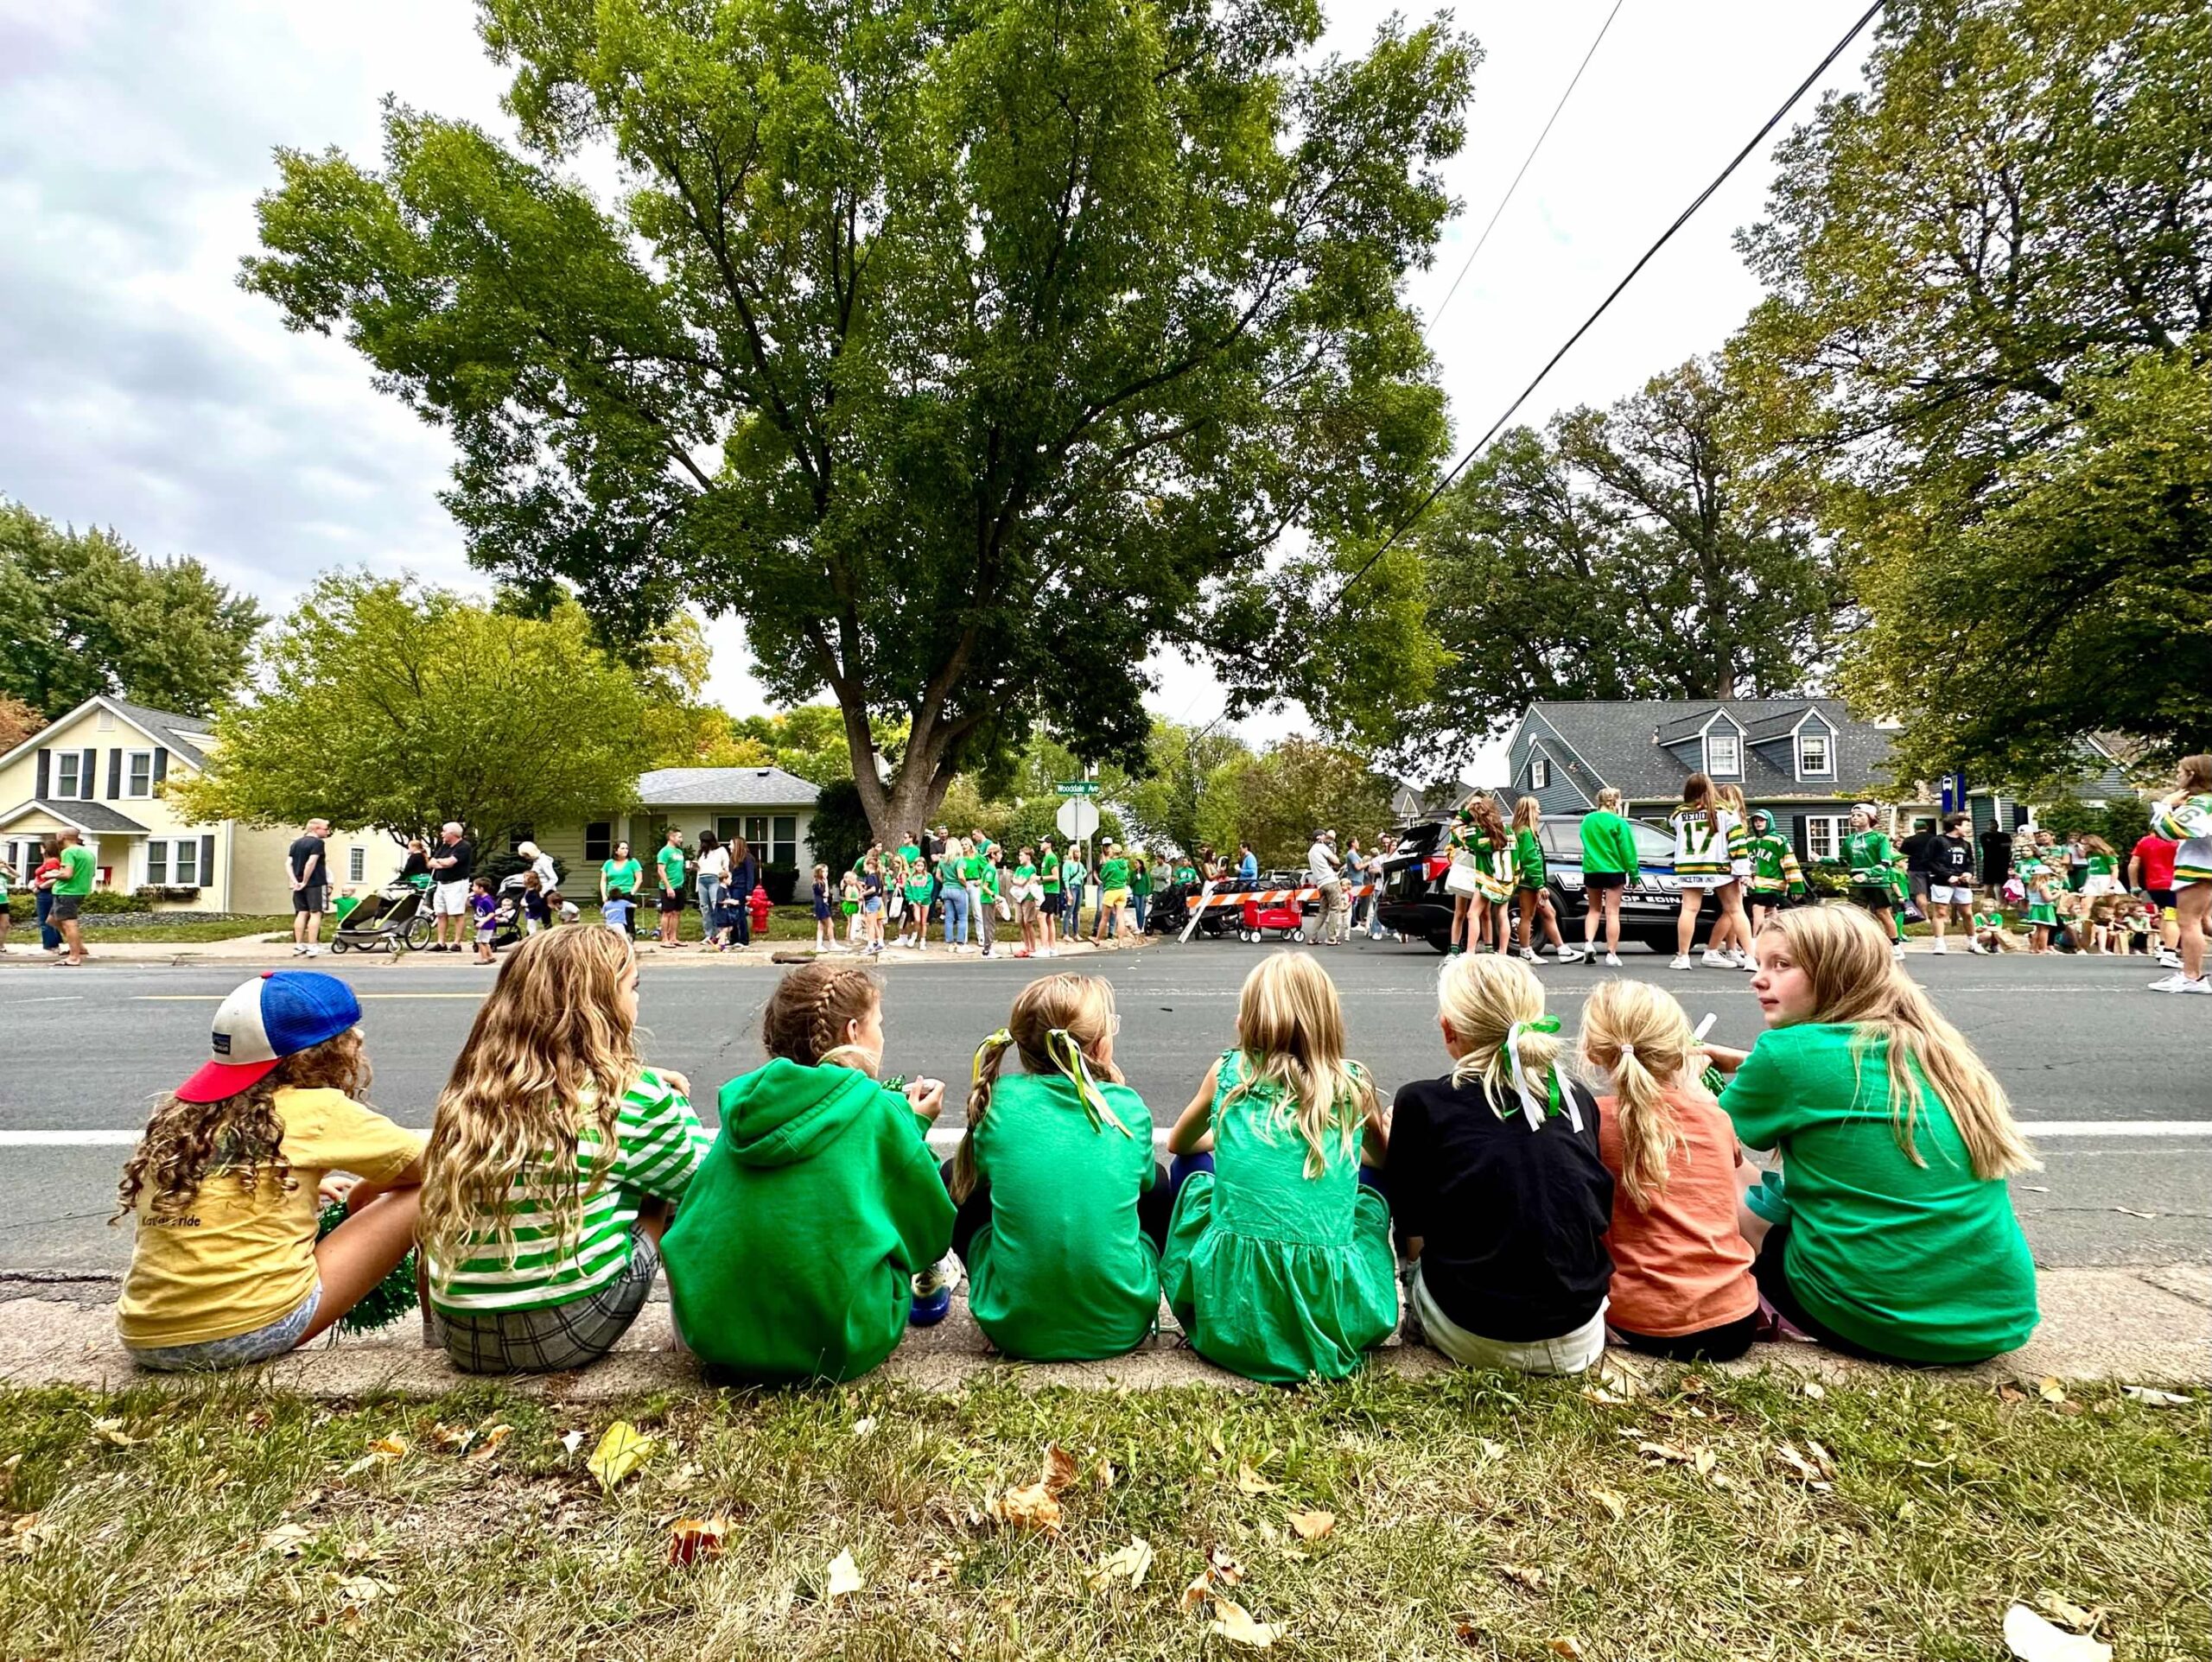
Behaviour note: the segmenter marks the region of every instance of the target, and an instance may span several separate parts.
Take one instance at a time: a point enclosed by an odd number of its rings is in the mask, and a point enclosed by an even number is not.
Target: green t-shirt
[[[1099,880],[1102,887],[1108,890],[1128,888],[1130,880],[1130,861],[1118,857],[1103,860],[1099,868]]]
[[[641,879],[641,866],[634,857],[620,862],[609,860],[602,863],[601,876],[608,891],[626,891],[634,894]]]
[[[898,857],[908,868],[918,863],[921,858],[918,846],[910,841],[901,845],[897,851]]]
[[[1130,862],[1129,885],[1134,895],[1148,896],[1153,892],[1154,880],[1150,866],[1144,861],[1141,860]]]
[[[1013,868],[1013,876],[1014,885],[1025,898],[1034,898],[1031,892],[1037,873],[1035,866],[1025,861]]]
[[[94,858],[90,850],[79,844],[71,844],[63,847],[60,853],[61,870],[50,891],[58,896],[86,896],[92,891],[96,871]]]
[[[1514,853],[1516,883],[1519,887],[1535,890],[1543,889],[1546,883],[1546,862],[1538,835],[1534,830],[1521,828],[1514,833]]]
[[[1174,867],[1173,882],[1179,885],[1195,885],[1198,880],[1198,873],[1195,866],[1185,864]]]
[[[1039,866],[1044,892],[1049,895],[1061,892],[1060,860],[1056,853],[1047,853],[1042,857]]]
[[[995,861],[986,860],[980,862],[982,868],[980,881],[982,897],[986,904],[995,905],[1000,898],[1000,869]]]
[[[686,858],[681,847],[676,845],[665,845],[657,853],[657,862],[664,885],[670,889],[680,891],[683,883],[686,866]]]
[[[2001,930],[2005,926],[2005,920],[2001,912],[1988,910],[1974,913],[1974,925],[1977,930]]]
[[[1158,1179],[1147,1105],[1127,1087],[1101,1082],[1100,1091],[1128,1136],[1103,1120],[1094,1129],[1071,1082],[1061,1076],[1013,1074],[998,1080],[974,1138],[976,1170],[990,1185],[991,1220],[976,1234],[968,1258],[970,1308],[984,1334],[1007,1356],[1040,1361],[1096,1359],[1124,1354],[1152,1330],[1160,1297],[1159,1258],[1138,1221],[1138,1198]]]
[[[1849,833],[1845,839],[1841,860],[1849,869],[1852,880],[1863,885],[1883,885],[1889,883],[1897,856],[1886,835],[1878,830]]]
[[[430,1268],[434,1304],[447,1311],[526,1310],[568,1303],[608,1285],[629,1266],[635,1244],[632,1230],[645,1199],[679,1202],[714,1138],[696,1119],[687,1098],[648,1067],[617,1107],[613,1160],[607,1158],[595,1115],[580,1113],[573,1162],[581,1215],[562,1248],[559,1208],[543,1203],[569,1199],[566,1185],[548,1183],[544,1159],[524,1167],[512,1186],[506,1216],[512,1227],[512,1257],[493,1217],[486,1215],[448,1278],[435,1261]]]
[[[1637,872],[1641,866],[1633,834],[1623,816],[1604,809],[1585,815],[1579,827],[1583,852],[1583,864],[1586,872]]]
[[[1893,1132],[1885,1050],[1878,1044],[1856,1056],[1852,1024],[1800,1024],[1764,1031],[1720,1097],[1745,1145],[1781,1152],[1791,1224],[1784,1264],[1792,1289],[1812,1316],[1849,1340],[1904,1361],[1965,1364],[2018,1348],[2037,1325],[2035,1267],[2003,1181],[1978,1178],[1950,1114],[1923,1085],[1913,1134],[1923,1166],[1904,1153]]]

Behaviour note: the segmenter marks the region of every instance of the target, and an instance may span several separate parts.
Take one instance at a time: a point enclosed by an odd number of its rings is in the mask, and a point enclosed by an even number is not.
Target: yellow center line
[[[483,992],[464,991],[461,992],[359,992],[356,996],[361,1000],[428,999],[480,999]],[[189,995],[137,995],[133,1001],[151,1002],[222,1002],[229,994],[193,994]]]

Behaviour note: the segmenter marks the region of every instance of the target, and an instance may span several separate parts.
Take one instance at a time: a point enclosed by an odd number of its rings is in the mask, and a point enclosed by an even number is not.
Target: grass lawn
[[[227,940],[244,936],[274,936],[290,940],[293,919],[288,915],[276,916],[239,916],[219,920],[155,922],[102,927],[94,923],[83,929],[87,951],[97,954],[102,942],[130,943],[207,942]],[[36,924],[18,924],[11,939],[11,945],[38,944]]]
[[[851,1659],[1231,1657],[1249,1653],[1212,1625],[1268,1624],[1273,1655],[1294,1658],[2000,1659],[2007,1603],[2063,1599],[2126,1659],[2208,1655],[2208,1403],[2158,1409],[2086,1386],[2073,1401],[1900,1374],[1820,1394],[1776,1376],[1705,1380],[1678,1372],[1630,1401],[1570,1381],[1363,1379],[1309,1392],[920,1395],[888,1387],[664,1397],[617,1409],[531,1404],[487,1388],[438,1402],[327,1407],[232,1381],[177,1395],[38,1391],[0,1396],[0,1606],[9,1657]],[[1051,1533],[994,1521],[992,1497],[1037,1481],[1053,1444],[1073,1456]],[[635,1475],[604,1492],[586,1461],[617,1417],[653,1440]],[[1209,1574],[1218,1601],[1184,1595]],[[714,1545],[678,1520],[710,1519]]]

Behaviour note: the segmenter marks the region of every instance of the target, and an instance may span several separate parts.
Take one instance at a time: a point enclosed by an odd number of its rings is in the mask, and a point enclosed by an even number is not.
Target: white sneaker
[[[1572,964],[1580,962],[1588,955],[1584,949],[1569,945],[1563,945],[1557,949],[1558,961],[1562,964]]]
[[[2177,970],[2183,967],[2182,961],[2177,953],[2171,948],[2161,948],[2156,956],[2159,967]]]
[[[1891,955],[1894,961],[1904,962],[1905,956],[1905,948],[1902,942],[1893,942],[1891,948]]]
[[[1932,954],[1939,955],[1946,955],[1948,952],[1947,943],[1940,939],[1932,945],[1930,950]]]
[[[2184,980],[2173,990],[2179,993],[2212,996],[2212,978],[2200,978],[2194,980]]]
[[[1671,961],[1670,968],[1676,970],[1688,970],[1694,967],[1693,961],[1688,955],[1679,955]]]
[[[1605,964],[1610,967],[1621,967],[1621,961],[1616,954],[1609,952],[1605,955]]]
[[[1532,963],[1541,962],[1540,955],[1531,948],[1520,948],[1519,955],[1523,961]]]
[[[1730,968],[1736,967],[1734,961],[1726,952],[1707,948],[1704,952],[1700,961],[1707,967]]]

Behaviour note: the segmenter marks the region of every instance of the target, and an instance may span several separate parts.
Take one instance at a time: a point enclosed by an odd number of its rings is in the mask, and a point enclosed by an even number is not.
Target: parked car
[[[1448,950],[1455,898],[1445,889],[1440,862],[1450,816],[1437,813],[1397,830],[1398,847],[1382,859],[1382,924],[1410,939],[1424,939],[1439,952]],[[1663,831],[1631,821],[1641,868],[1624,891],[1620,910],[1622,938],[1673,954],[1680,911],[1679,886],[1672,868],[1673,841]],[[1538,833],[1547,860],[1547,881],[1563,936],[1570,944],[1581,944],[1587,893],[1583,879],[1580,815],[1548,817]],[[1704,940],[1719,910],[1708,893],[1697,923],[1697,939]]]

